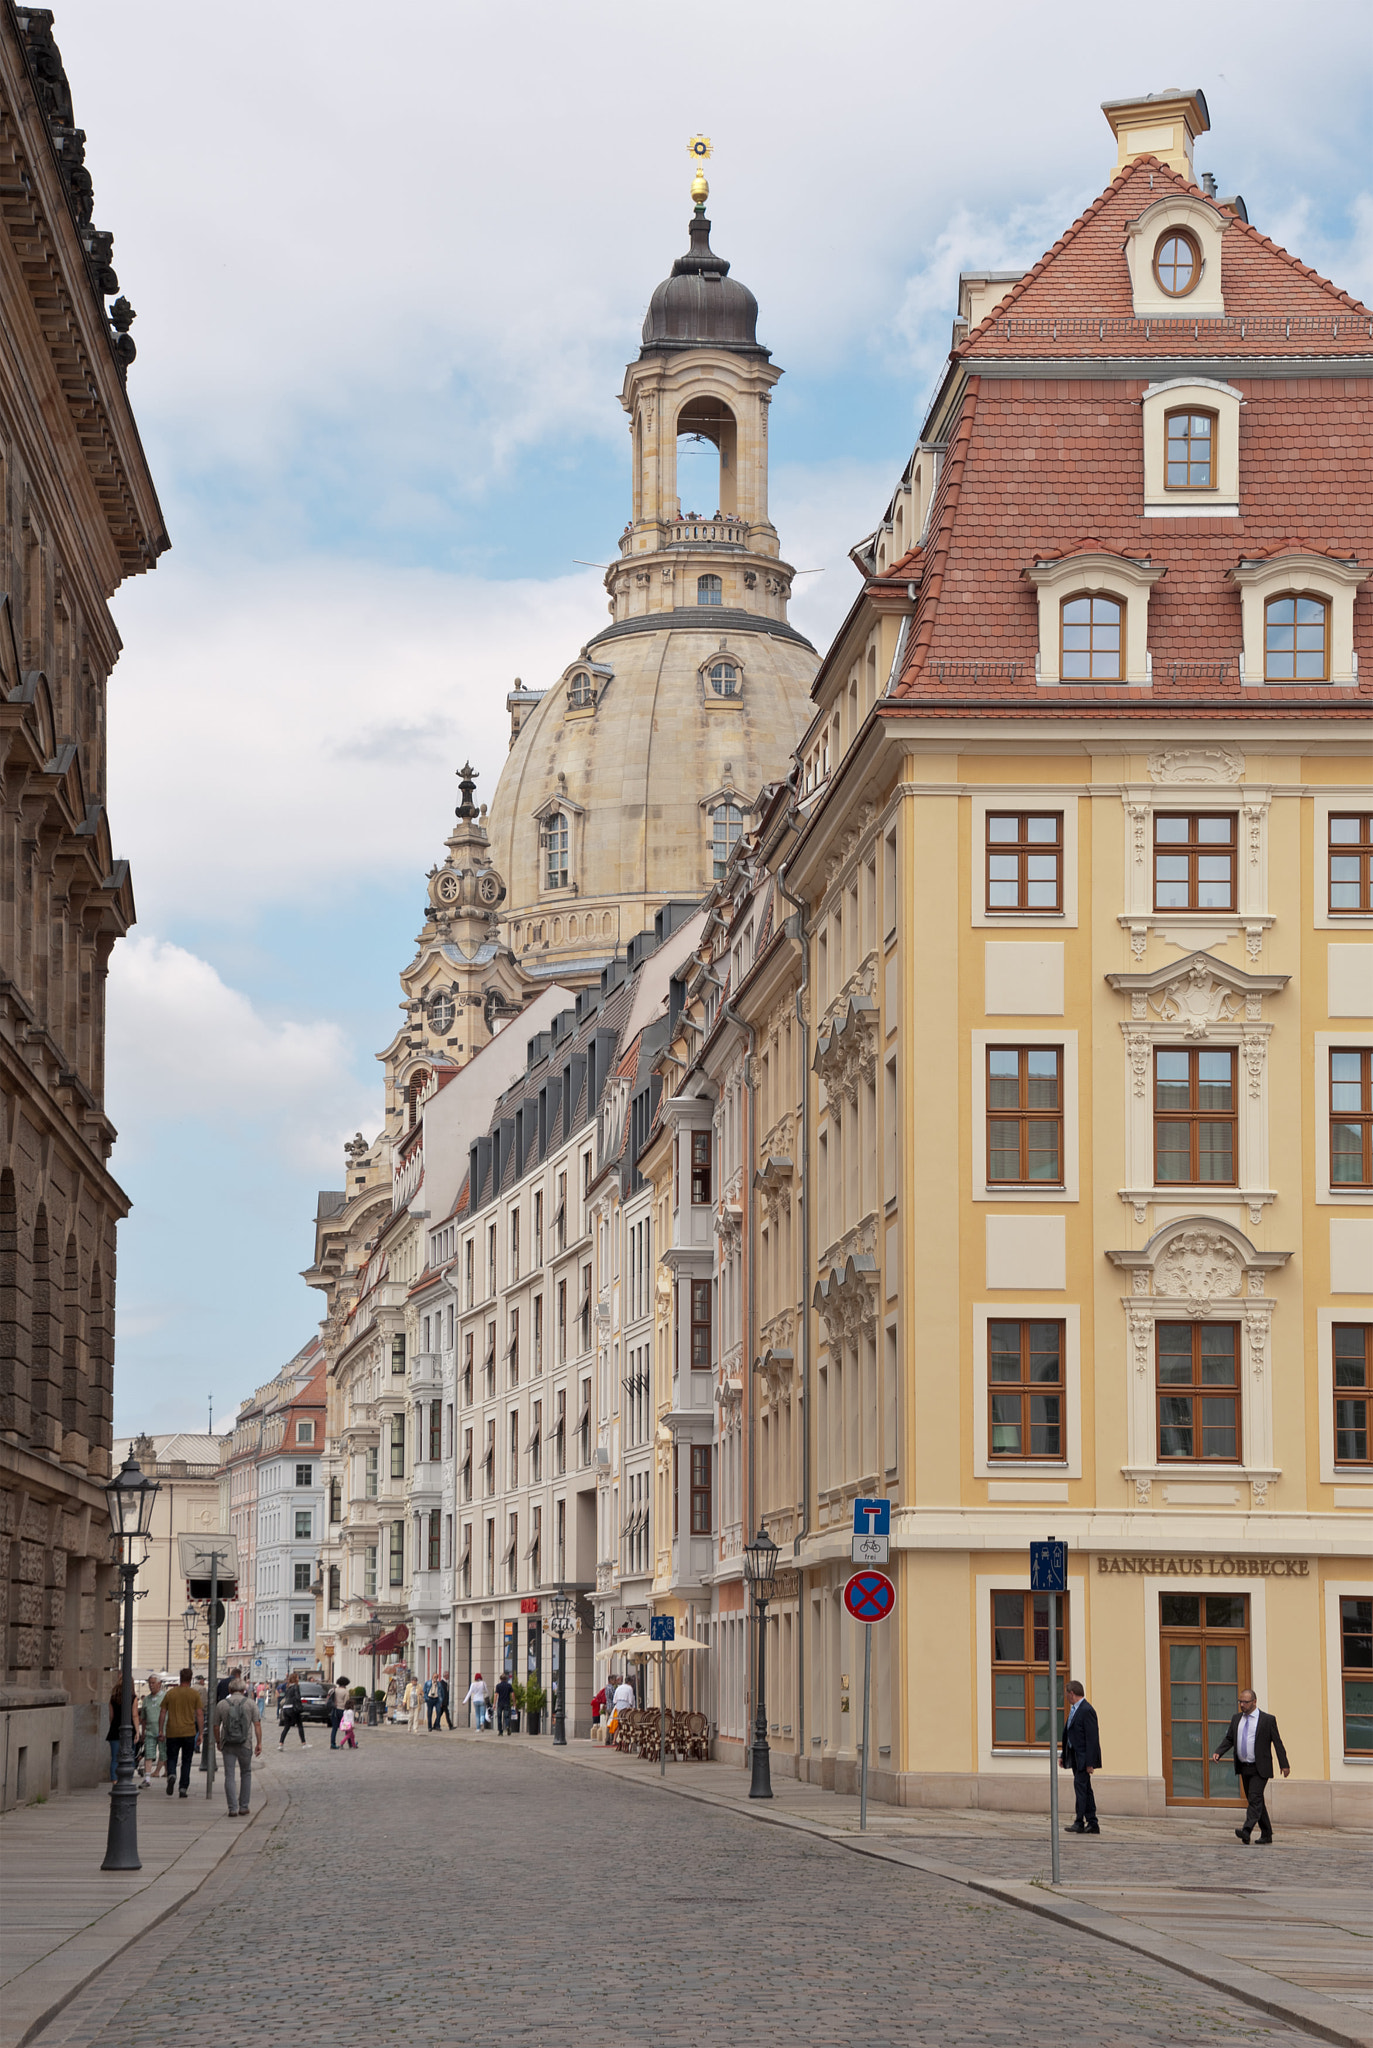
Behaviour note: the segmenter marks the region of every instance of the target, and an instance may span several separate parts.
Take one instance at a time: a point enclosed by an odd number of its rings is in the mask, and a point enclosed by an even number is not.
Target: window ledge
[[[1282,1478],[1281,1468],[1265,1468],[1215,1462],[1178,1460],[1166,1463],[1119,1467],[1123,1476],[1131,1480],[1145,1479],[1159,1482],[1174,1481],[1261,1481],[1272,1483]]]
[[[1143,511],[1144,517],[1194,518],[1198,517],[1239,518],[1239,506],[1237,502],[1218,502],[1198,499],[1184,502],[1170,501],[1166,502],[1145,500]]]
[[[1013,1206],[1027,1203],[1077,1206],[1081,1197],[1075,1193],[1067,1193],[1062,1185],[1047,1187],[1030,1185],[1026,1186],[979,1186],[972,1195],[975,1203],[999,1203]]]

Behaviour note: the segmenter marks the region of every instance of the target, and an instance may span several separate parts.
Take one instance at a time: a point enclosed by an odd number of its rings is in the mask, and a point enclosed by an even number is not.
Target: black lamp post
[[[552,1746],[566,1746],[565,1711],[566,1676],[566,1637],[576,1628],[575,1605],[573,1599],[561,1592],[554,1595],[551,1604],[551,1629],[558,1646],[552,1738]]]
[[[137,1839],[138,1789],[135,1782],[133,1735],[133,1672],[132,1639],[134,1584],[150,1529],[158,1482],[144,1477],[131,1450],[120,1471],[105,1488],[122,1581],[123,1645],[119,1745],[115,1781],[111,1790],[107,1848],[102,1870],[133,1871],[141,1868]]]
[[[758,1625],[757,1671],[757,1693],[754,1738],[751,1755],[751,1781],[749,1797],[770,1799],[773,1795],[770,1780],[770,1751],[767,1736],[767,1714],[765,1700],[765,1646],[766,1608],[776,1591],[776,1570],[779,1547],[760,1523],[757,1535],[744,1550],[745,1577],[752,1590]]]
[[[195,1629],[199,1617],[198,1610],[194,1604],[190,1604],[183,1611],[183,1628],[186,1639],[186,1665],[191,1668],[193,1678],[193,1650]]]

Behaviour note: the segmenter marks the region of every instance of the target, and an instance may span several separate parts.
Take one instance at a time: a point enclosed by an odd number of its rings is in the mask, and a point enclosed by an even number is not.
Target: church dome
[[[710,223],[700,211],[691,218],[689,251],[674,262],[671,275],[653,291],[642,332],[643,354],[661,350],[705,346],[766,357],[769,353],[756,339],[757,301],[747,287],[729,276],[730,264],[710,248]]]

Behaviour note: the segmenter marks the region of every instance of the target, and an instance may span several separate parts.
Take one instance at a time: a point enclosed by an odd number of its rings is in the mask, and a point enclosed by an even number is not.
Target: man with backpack
[[[215,1740],[223,1760],[227,1809],[230,1817],[246,1817],[250,1810],[252,1759],[261,1754],[261,1723],[255,1704],[246,1694],[241,1677],[236,1673],[231,1677],[228,1693],[215,1709]]]

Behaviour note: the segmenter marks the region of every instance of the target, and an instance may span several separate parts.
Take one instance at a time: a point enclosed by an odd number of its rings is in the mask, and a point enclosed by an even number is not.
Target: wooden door
[[[1160,1597],[1160,1642],[1164,1777],[1168,1804],[1244,1805],[1230,1752],[1214,1765],[1209,1757],[1225,1733],[1250,1676],[1248,1595],[1244,1594],[1161,1593]]]

